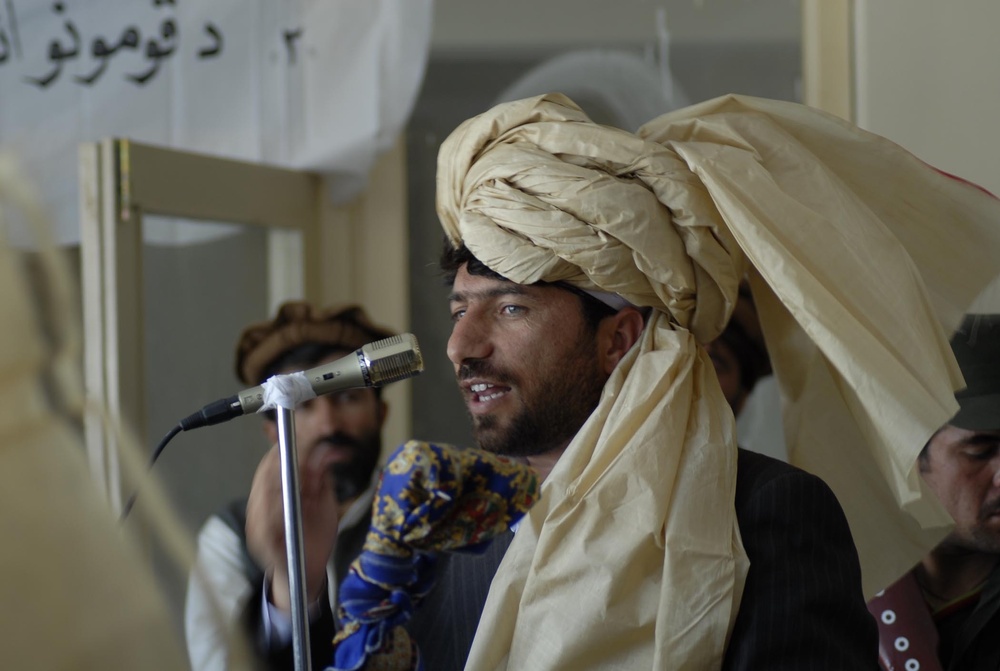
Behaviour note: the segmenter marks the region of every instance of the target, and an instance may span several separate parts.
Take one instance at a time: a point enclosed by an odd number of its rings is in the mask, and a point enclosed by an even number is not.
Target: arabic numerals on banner
[[[181,57],[182,50],[199,62],[222,58],[226,51],[226,40],[223,27],[218,20],[203,16],[186,21],[178,17],[178,0],[156,0],[143,4],[120,0],[89,1],[77,0],[55,0],[47,5],[33,0],[0,0],[0,77],[7,70],[14,68],[19,82],[40,90],[58,86],[94,86],[106,77],[120,77],[138,87],[144,87],[154,81],[171,60]],[[302,27],[275,30],[284,47],[287,65],[295,65],[301,55]],[[108,16],[117,17],[117,23],[108,26]]]

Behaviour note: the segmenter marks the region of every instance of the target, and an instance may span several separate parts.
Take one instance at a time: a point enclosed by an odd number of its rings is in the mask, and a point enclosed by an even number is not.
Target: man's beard
[[[524,387],[518,386],[524,406],[518,414],[508,419],[506,428],[501,428],[501,420],[493,415],[473,416],[473,433],[479,447],[489,452],[515,457],[534,456],[548,452],[569,442],[576,434],[597,406],[607,378],[597,369],[594,338],[583,335],[575,347],[557,362],[551,362],[539,377],[541,382],[530,390],[530,397],[524,395],[529,392]],[[507,385],[515,379],[483,361],[473,360],[461,366],[459,378],[485,377]]]
[[[331,467],[335,480],[335,490],[338,501],[342,502],[356,497],[370,485],[381,455],[381,438],[378,429],[354,438],[340,431],[323,439],[319,444],[325,443],[334,446],[350,448],[351,456],[347,461],[334,463]]]
[[[1000,532],[987,528],[987,525],[992,517],[1000,513],[1000,499],[996,500],[983,505],[979,515],[979,523],[971,532],[972,537],[971,542],[977,551],[992,554],[1000,554]]]
[[[987,527],[990,517],[1000,512],[1000,499],[983,505],[979,514],[976,525],[960,530],[954,530],[942,543],[963,552],[1000,555],[1000,532]]]

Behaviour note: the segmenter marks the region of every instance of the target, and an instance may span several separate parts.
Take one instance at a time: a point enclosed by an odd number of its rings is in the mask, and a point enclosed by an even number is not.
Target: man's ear
[[[637,308],[627,307],[619,310],[616,314],[606,318],[600,323],[598,337],[600,362],[605,374],[610,375],[618,363],[640,338],[645,325],[645,321],[642,314]]]
[[[264,419],[262,422],[262,431],[268,441],[268,444],[273,445],[278,442],[277,422],[269,419]]]

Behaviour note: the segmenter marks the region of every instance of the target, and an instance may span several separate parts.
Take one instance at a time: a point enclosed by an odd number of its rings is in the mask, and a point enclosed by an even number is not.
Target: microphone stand
[[[308,607],[305,580],[305,569],[302,528],[300,491],[293,410],[280,406],[276,408],[284,510],[285,535],[292,623],[294,667],[296,671],[311,671],[310,647],[308,623]]]

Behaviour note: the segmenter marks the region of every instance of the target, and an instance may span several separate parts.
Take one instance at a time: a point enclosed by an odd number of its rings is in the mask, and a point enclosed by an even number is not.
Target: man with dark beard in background
[[[310,583],[318,588],[309,600],[317,603],[325,592],[335,606],[338,584],[361,549],[370,520],[374,473],[380,461],[381,431],[388,411],[379,388],[360,388],[319,396],[295,408],[295,430],[303,489],[309,488],[336,501],[335,518],[324,516],[323,523],[338,527],[336,550],[312,548],[330,560],[309,565],[325,567],[324,575],[314,576]],[[198,534],[197,569],[190,577],[185,612],[185,633],[193,671],[224,671],[229,658],[229,631],[248,599],[264,590],[265,573],[248,551],[245,530],[247,499],[243,497],[228,504],[208,519]],[[339,359],[368,343],[395,335],[371,322],[361,307],[353,305],[320,311],[302,300],[283,303],[274,319],[247,327],[236,346],[236,373],[246,386],[257,386],[272,376],[304,370]],[[276,575],[284,569],[284,561],[275,561],[275,575],[270,576],[268,598],[287,604],[287,576]],[[261,427],[270,444],[275,445],[278,439],[275,413],[268,412]],[[269,474],[280,468],[276,447],[264,459]],[[224,621],[220,620],[211,603],[217,599]],[[319,641],[326,649],[328,641]]]

